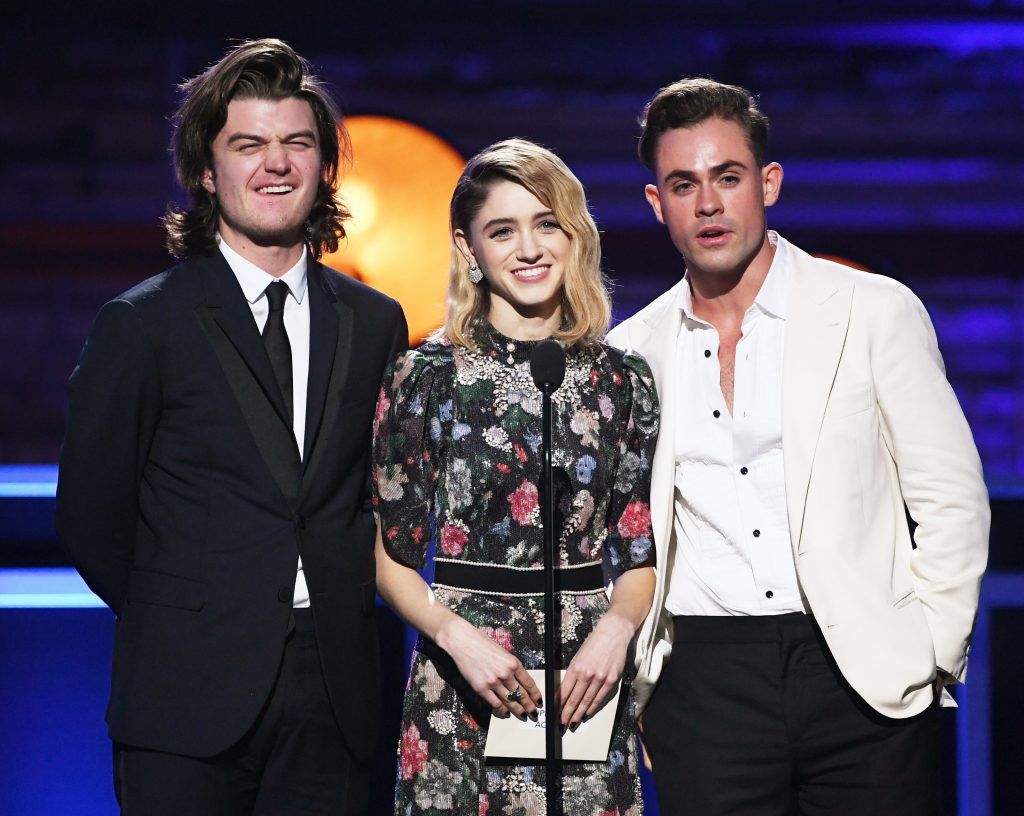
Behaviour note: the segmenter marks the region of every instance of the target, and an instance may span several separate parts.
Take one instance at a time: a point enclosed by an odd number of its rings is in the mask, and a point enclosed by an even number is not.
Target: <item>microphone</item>
[[[561,813],[561,756],[559,703],[556,698],[556,634],[559,624],[555,603],[556,595],[555,576],[556,554],[552,455],[553,439],[552,394],[563,383],[566,366],[566,354],[560,343],[551,337],[537,344],[530,355],[530,367],[532,379],[542,394],[542,463],[539,490],[541,516],[543,529],[544,579],[544,679],[543,702],[545,713],[546,816],[555,816]]]
[[[565,375],[566,357],[563,347],[557,340],[550,338],[537,343],[530,356],[530,367],[532,379],[538,388],[545,394],[552,394],[562,383]]]

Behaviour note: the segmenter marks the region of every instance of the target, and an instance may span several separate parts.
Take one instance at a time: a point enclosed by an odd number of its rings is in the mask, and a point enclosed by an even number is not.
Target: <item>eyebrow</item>
[[[712,167],[711,170],[712,175],[720,175],[733,168],[747,169],[747,165],[738,160],[729,160]],[[666,175],[663,180],[666,183],[673,180],[697,180],[697,175],[694,171],[680,170],[674,170]]]
[[[234,133],[228,139],[226,144],[230,145],[238,141],[251,141],[263,144],[267,142],[267,139],[259,135],[244,133]],[[316,134],[310,130],[303,130],[286,135],[282,140],[286,142],[299,138],[308,138],[316,142]]]
[[[496,226],[503,225],[515,225],[516,219],[506,217],[493,219],[487,222],[481,227],[481,231],[486,231]],[[549,210],[536,213],[533,217],[534,221],[549,217],[554,217],[554,212]]]

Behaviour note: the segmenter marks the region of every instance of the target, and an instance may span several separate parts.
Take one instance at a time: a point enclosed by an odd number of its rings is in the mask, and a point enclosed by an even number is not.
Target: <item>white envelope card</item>
[[[524,722],[513,716],[505,718],[491,716],[485,748],[485,756],[544,760],[546,751],[546,720],[544,708],[538,708],[538,720],[528,719]],[[594,716],[579,725],[575,731],[566,731],[561,740],[561,758],[565,760],[577,760],[603,762],[607,760],[621,686],[621,680],[614,693]],[[544,670],[529,670],[529,674],[542,692],[542,698],[546,703],[550,698],[544,686]],[[559,673],[559,684],[565,674],[564,670]]]

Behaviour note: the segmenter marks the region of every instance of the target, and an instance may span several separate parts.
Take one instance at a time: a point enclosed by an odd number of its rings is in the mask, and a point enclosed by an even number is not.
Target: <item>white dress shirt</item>
[[[677,545],[665,606],[672,615],[762,615],[804,611],[790,540],[783,465],[781,399],[787,294],[787,247],[769,233],[776,250],[767,276],[754,301],[744,315],[735,355],[733,413],[728,411],[720,385],[719,340],[717,329],[693,315],[691,287],[680,287],[677,305],[683,314],[677,342],[678,382],[682,385],[677,405],[675,448],[675,530]]]
[[[285,302],[283,318],[291,349],[293,382],[293,431],[301,460],[303,452],[308,379],[310,326],[309,303],[306,297],[307,279],[307,251],[303,252],[297,263],[280,278],[276,278],[250,262],[236,252],[218,235],[219,248],[237,278],[261,334],[269,314],[269,304],[265,293],[268,286],[276,280],[283,280],[289,286],[289,295]],[[299,557],[293,599],[294,608],[310,607],[309,594]]]

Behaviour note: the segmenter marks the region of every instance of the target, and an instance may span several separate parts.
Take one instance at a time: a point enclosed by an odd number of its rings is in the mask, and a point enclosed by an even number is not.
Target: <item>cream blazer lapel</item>
[[[654,374],[660,405],[659,437],[652,464],[651,505],[651,517],[657,520],[653,530],[656,542],[668,543],[672,530],[674,495],[674,445],[676,405],[678,386],[676,359],[677,337],[681,320],[680,312],[671,301],[660,314],[655,314],[641,324],[649,331],[648,336],[636,346],[636,351],[646,359]],[[667,548],[662,546],[659,551],[658,562],[659,568],[663,568]],[[660,581],[660,589],[664,589],[664,581]]]
[[[837,279],[819,266],[813,257],[790,244],[788,248],[792,262],[789,272],[789,290],[785,332],[782,396],[782,432],[785,480],[791,537],[795,555],[803,551],[802,532],[806,502],[817,443],[849,328],[853,291],[852,282]]]
[[[682,280],[639,313],[613,329],[607,339],[610,344],[625,351],[633,351],[643,356],[652,369],[660,403],[659,435],[652,464],[650,506],[656,553],[656,588],[651,610],[641,628],[637,638],[636,663],[638,670],[635,686],[637,701],[641,707],[646,704],[662,664],[669,654],[671,631],[663,617],[665,593],[674,553],[673,540],[675,457],[674,449],[676,402],[680,392],[676,361],[677,338],[681,323],[681,312],[675,305],[679,288],[689,285]]]

